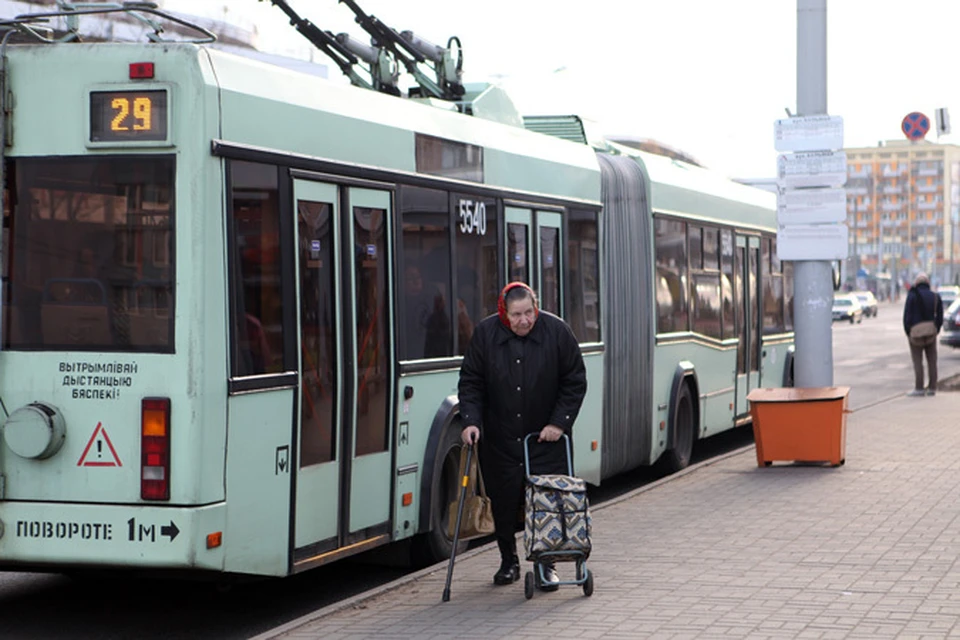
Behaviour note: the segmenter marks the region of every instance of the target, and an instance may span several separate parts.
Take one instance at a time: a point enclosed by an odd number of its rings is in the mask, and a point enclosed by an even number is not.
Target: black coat
[[[489,472],[500,474],[512,470],[511,476],[523,473],[523,437],[529,433],[537,433],[548,424],[556,425],[570,435],[586,391],[586,372],[578,342],[568,325],[555,315],[541,311],[533,328],[526,337],[519,337],[501,323],[497,314],[487,317],[477,325],[462,364],[459,383],[460,413],[464,427],[474,425],[481,429],[480,456],[488,486],[494,481]],[[566,473],[566,452],[562,444],[539,444],[531,437],[530,450],[532,473]]]
[[[931,290],[929,284],[921,283],[911,288],[907,295],[904,307],[903,322],[905,333],[909,336],[910,330],[916,323],[933,320],[939,333],[943,322],[943,310],[942,301],[939,295]]]

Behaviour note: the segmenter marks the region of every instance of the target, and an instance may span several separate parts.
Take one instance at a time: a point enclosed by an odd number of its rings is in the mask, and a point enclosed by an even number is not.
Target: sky
[[[524,115],[576,114],[586,118],[598,134],[650,138],[687,152],[702,164],[733,178],[772,178],[775,174],[774,121],[796,112],[797,0],[484,0],[480,2],[452,2],[448,0],[357,0],[362,9],[399,31],[409,29],[439,45],[455,34],[463,44],[465,82],[497,82],[505,86]],[[827,113],[844,118],[845,147],[876,146],[880,140],[904,140],[900,122],[911,111],[922,111],[933,120],[937,108],[948,108],[960,129],[960,3],[955,0],[827,0]],[[309,57],[311,45],[289,25],[283,13],[266,0],[162,0],[164,8],[223,19],[257,32],[259,48],[270,52]],[[347,7],[336,0],[288,0],[291,8],[323,29],[368,39]],[[960,144],[960,130],[940,137],[941,142]],[[330,63],[329,77],[344,82],[338,69]],[[317,51],[315,61],[327,64],[327,59]],[[926,139],[937,140],[935,130]]]

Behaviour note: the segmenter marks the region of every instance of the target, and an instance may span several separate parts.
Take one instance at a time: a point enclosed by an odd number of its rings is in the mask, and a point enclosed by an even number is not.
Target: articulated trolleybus
[[[87,567],[204,574],[288,575],[391,542],[423,559],[441,559],[452,550],[443,525],[456,494],[460,426],[456,391],[460,361],[476,321],[495,311],[498,291],[508,280],[530,281],[546,310],[566,318],[581,342],[589,377],[587,396],[574,430],[576,473],[592,483],[641,465],[686,466],[696,440],[748,422],[748,390],[791,383],[790,269],[776,259],[772,196],[728,181],[697,166],[607,142],[588,143],[573,118],[521,118],[498,87],[461,85],[451,49],[437,48],[438,82],[418,74],[419,89],[399,98],[382,66],[370,88],[350,86],[218,50],[206,34],[187,42],[89,43],[56,41],[35,15],[7,21],[0,59],[3,205],[0,490],[0,569],[56,571]],[[149,24],[175,18],[141,5],[98,10],[132,13]],[[328,38],[345,71],[355,75],[348,39]]]

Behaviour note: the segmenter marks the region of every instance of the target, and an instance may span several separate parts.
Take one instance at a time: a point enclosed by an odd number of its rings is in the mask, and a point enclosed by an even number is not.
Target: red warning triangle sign
[[[113,446],[107,433],[99,421],[76,466],[95,467],[121,467],[122,464]]]

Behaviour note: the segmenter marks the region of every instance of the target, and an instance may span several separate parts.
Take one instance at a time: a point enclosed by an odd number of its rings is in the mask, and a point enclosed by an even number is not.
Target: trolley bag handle
[[[529,441],[531,437],[539,437],[539,432],[534,432],[526,435],[523,441],[525,472],[526,477],[529,481],[531,475],[530,471],[529,448]],[[564,442],[566,453],[566,458],[569,476],[573,476],[572,459],[569,436],[564,432],[561,436]]]

